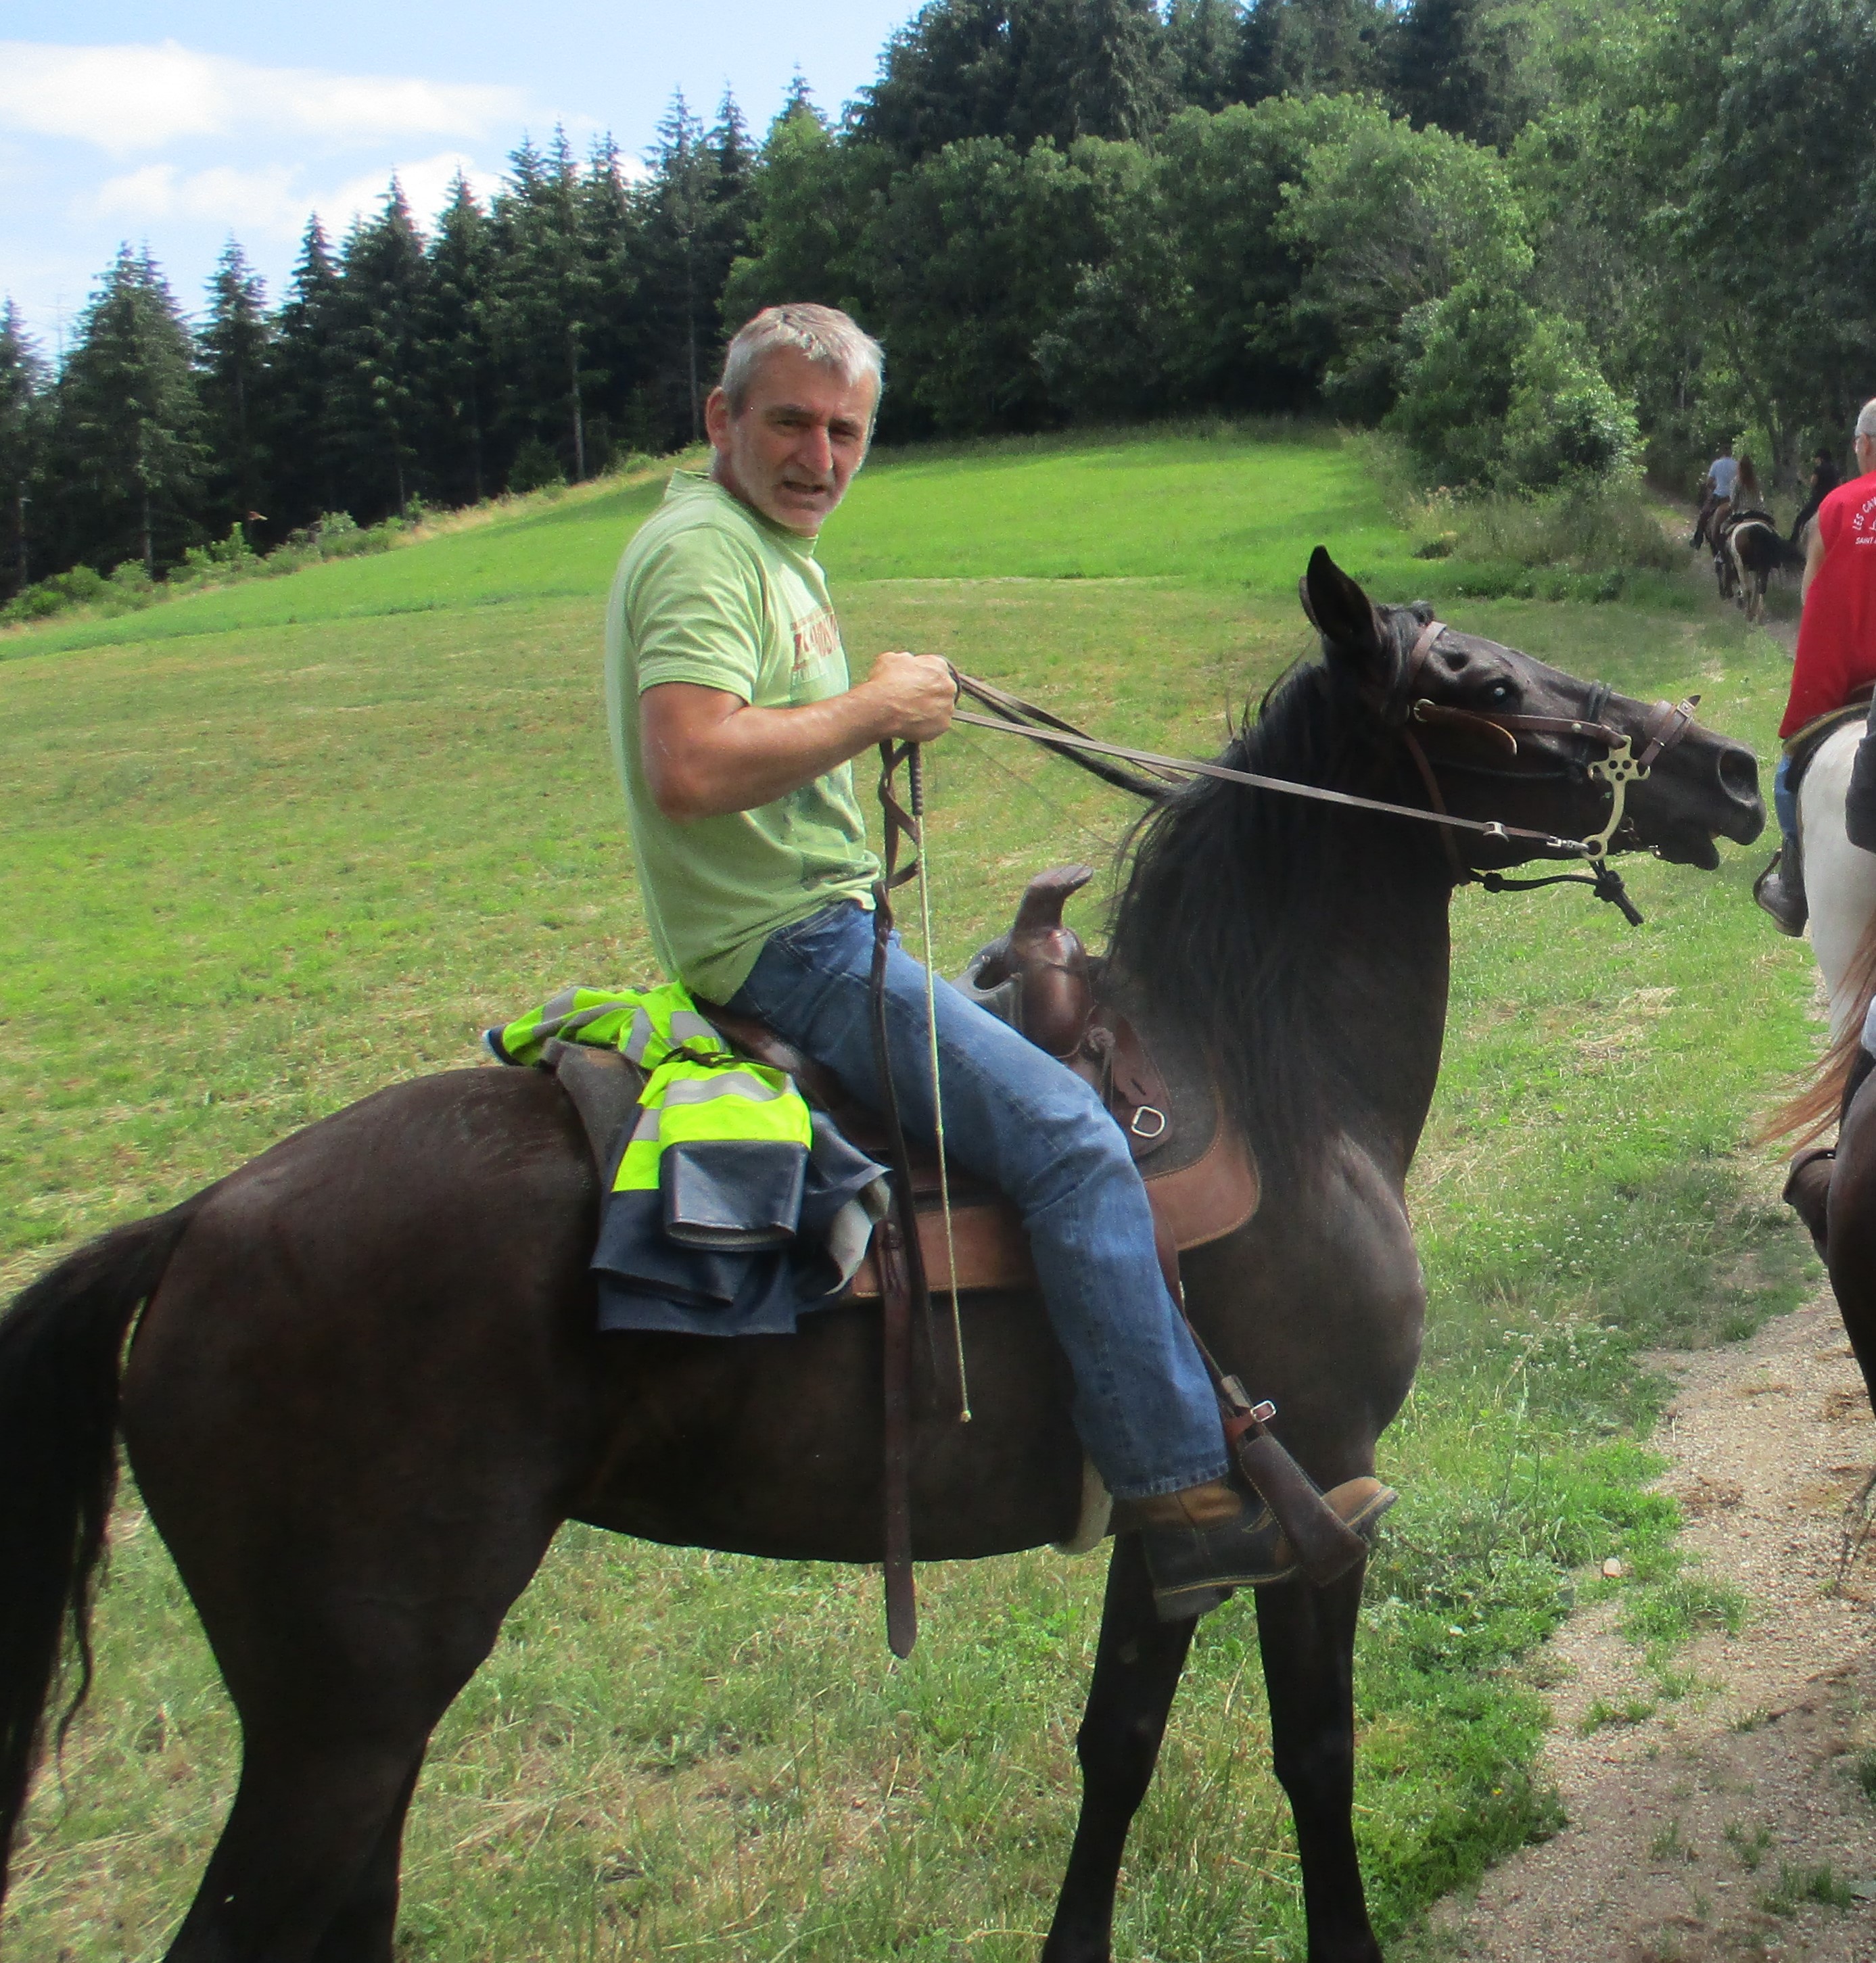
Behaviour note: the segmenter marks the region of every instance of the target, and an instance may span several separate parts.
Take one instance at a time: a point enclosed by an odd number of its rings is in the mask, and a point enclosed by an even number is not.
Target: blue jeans
[[[1797,797],[1789,784],[1791,758],[1782,754],[1772,779],[1775,818],[1786,846],[1795,852],[1799,827]]]
[[[1168,1295],[1157,1263],[1150,1206],[1122,1134],[1090,1086],[940,979],[936,993],[946,1134],[952,1156],[1009,1196],[1023,1217],[1052,1327],[1070,1363],[1075,1388],[1073,1421],[1090,1457],[1116,1498],[1141,1498],[1221,1478],[1228,1464],[1216,1399],[1190,1334]],[[871,915],[846,901],[773,933],[729,1007],[757,1017],[837,1075],[850,1094],[879,1108],[869,994],[873,935]],[[934,1130],[927,1033],[924,970],[901,949],[895,935],[886,974],[888,1032],[893,1078],[906,1129],[930,1139]]]

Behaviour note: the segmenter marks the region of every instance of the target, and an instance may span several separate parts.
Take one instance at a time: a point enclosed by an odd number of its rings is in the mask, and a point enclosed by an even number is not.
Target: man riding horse
[[[1691,549],[1697,549],[1703,543],[1714,544],[1717,536],[1714,527],[1730,507],[1739,474],[1739,464],[1734,457],[1732,441],[1724,441],[1702,482],[1702,498],[1694,533],[1689,542]]]
[[[879,869],[855,797],[851,761],[885,738],[927,741],[949,728],[956,693],[949,665],[938,656],[882,652],[865,681],[853,685],[815,542],[867,453],[882,382],[882,350],[845,314],[815,304],[770,307],[736,334],[705,414],[714,456],[707,475],[680,472],[623,557],[608,610],[608,713],[653,942],[667,972],[702,998],[764,1021],[876,1109],[882,1105],[869,1019],[872,887]],[[1160,1613],[1168,1621],[1203,1614],[1237,1587],[1279,1579],[1291,1564],[1276,1520],[1228,1471],[1219,1404],[1193,1339],[1162,1279],[1148,1199],[1121,1132],[1087,1084],[942,982],[935,993],[945,1136],[956,1158],[1007,1193],[1023,1215],[1054,1333],[1071,1367],[1077,1431],[1128,1527],[1141,1529]],[[885,975],[893,1090],[909,1126],[935,1134],[924,971],[894,940]]]
[[[1823,497],[1810,532],[1801,585],[1802,611],[1790,693],[1778,734],[1785,747],[1774,779],[1775,804],[1782,837],[1780,850],[1754,887],[1754,898],[1783,932],[1794,937],[1803,933],[1810,914],[1804,885],[1794,761],[1804,733],[1822,718],[1846,706],[1876,682],[1876,398],[1864,405],[1855,424],[1854,450],[1859,475]],[[1876,706],[1857,755],[1846,802],[1846,827],[1852,844],[1876,851]]]

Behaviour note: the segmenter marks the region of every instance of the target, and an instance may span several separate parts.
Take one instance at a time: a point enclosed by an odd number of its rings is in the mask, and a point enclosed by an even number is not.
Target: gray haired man
[[[816,305],[767,309],[736,335],[706,415],[713,455],[707,476],[680,472],[622,559],[607,618],[608,709],[652,938],[667,971],[700,996],[762,1019],[876,1109],[882,1101],[869,1026],[871,885],[878,870],[854,793],[852,761],[882,738],[933,739],[949,726],[955,686],[941,658],[888,652],[853,685],[815,541],[865,459],[880,395],[882,351],[845,314]],[[1081,1079],[941,982],[935,996],[946,1137],[957,1158],[1008,1195],[1024,1217],[1053,1331],[1071,1366],[1078,1435],[1130,1524],[1141,1528],[1160,1615],[1173,1621],[1203,1614],[1237,1586],[1285,1579],[1295,1562],[1273,1517],[1228,1474],[1228,1449],[1209,1377],[1160,1275],[1150,1206],[1119,1129]],[[892,1084],[909,1129],[934,1134],[924,970],[895,944],[885,972]]]

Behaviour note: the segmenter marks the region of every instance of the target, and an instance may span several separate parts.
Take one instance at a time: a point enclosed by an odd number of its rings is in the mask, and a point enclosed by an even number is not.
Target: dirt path
[[[1876,1785],[1876,1537],[1836,1589],[1846,1510],[1876,1461],[1876,1426],[1827,1292],[1740,1345],[1653,1358],[1680,1386],[1654,1443],[1673,1462],[1660,1484],[1679,1498],[1705,1577],[1732,1583],[1750,1606],[1743,1633],[1700,1639],[1675,1660],[1698,1685],[1679,1702],[1661,1702],[1641,1653],[1615,1631],[1619,1603],[1597,1603],[1575,1616],[1551,1646],[1560,1672],[1547,1759],[1570,1823],[1554,1840],[1516,1855],[1488,1875],[1475,1901],[1449,1902],[1436,1918],[1438,1952],[1507,1963],[1664,1963],[1743,1956],[1876,1960],[1876,1808],[1858,1776],[1866,1761]],[[1653,1702],[1655,1715],[1584,1729],[1597,1699],[1606,1707]]]

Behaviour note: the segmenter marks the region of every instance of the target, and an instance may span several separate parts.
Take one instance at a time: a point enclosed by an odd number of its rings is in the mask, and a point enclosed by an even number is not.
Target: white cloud
[[[226,136],[242,130],[315,136],[339,143],[399,136],[477,136],[523,114],[521,92],[507,87],[438,83],[415,78],[339,75],[314,69],[267,68],[195,51],[169,40],[159,44],[73,46],[17,41],[0,42],[0,127],[88,141],[120,156],[189,137]]]
[[[447,202],[459,171],[485,203],[502,183],[500,174],[481,169],[467,152],[450,151],[373,170],[324,192],[309,191],[296,167],[269,164],[245,170],[223,165],[188,174],[171,164],[151,164],[107,181],[85,203],[93,215],[135,223],[179,219],[204,222],[241,236],[297,239],[311,213],[318,212],[335,242],[357,216],[375,214],[381,207],[390,179],[395,174],[419,226],[430,226]]]
[[[307,209],[317,210],[331,235],[341,235],[356,216],[373,214],[380,209],[391,176],[395,175],[415,219],[427,228],[448,202],[456,176],[459,170],[485,205],[504,181],[501,174],[479,169],[470,156],[452,151],[359,175],[330,194],[313,198],[302,210],[302,224]]]
[[[185,175],[173,164],[153,164],[104,182],[90,202],[98,216],[141,221],[182,217],[206,221],[237,231],[274,232],[296,229],[296,214],[304,219],[305,197],[295,188],[296,171],[287,165],[269,165],[247,170],[224,165]]]

